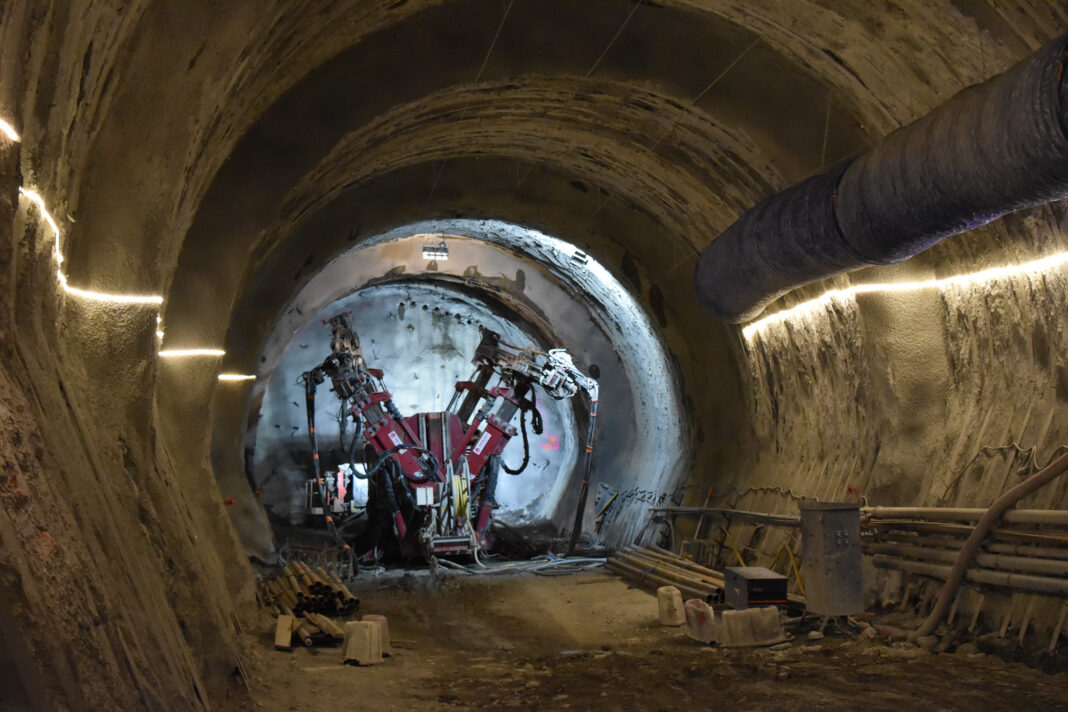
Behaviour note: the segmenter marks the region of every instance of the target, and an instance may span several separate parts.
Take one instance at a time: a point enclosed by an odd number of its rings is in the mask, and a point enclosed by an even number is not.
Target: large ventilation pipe
[[[1068,78],[1065,71],[1068,48],[1067,34],[997,77],[964,90],[926,116],[884,138],[878,146],[863,155],[768,198],[752,208],[705,249],[698,262],[695,278],[699,300],[716,319],[732,322],[753,320],[772,300],[804,284],[869,265],[900,262],[933,246],[944,238],[978,227],[1010,212],[1068,197]]]

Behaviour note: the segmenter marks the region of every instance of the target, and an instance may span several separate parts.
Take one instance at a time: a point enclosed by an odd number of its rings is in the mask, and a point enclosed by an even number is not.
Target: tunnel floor
[[[452,572],[433,578],[423,572],[364,578],[352,588],[362,600],[362,612],[388,615],[394,654],[378,666],[346,667],[337,648],[298,648],[286,653],[272,648],[273,617],[265,615],[261,632],[245,636],[245,670],[258,709],[300,712],[325,709],[420,710],[685,710],[708,709],[780,711],[895,710],[1067,710],[1068,673],[1053,675],[982,653],[969,655],[932,653],[907,643],[833,636],[814,642],[798,637],[787,650],[718,648],[689,641],[682,628],[660,627],[656,622],[656,597],[600,571],[550,577],[522,573],[476,577]]]

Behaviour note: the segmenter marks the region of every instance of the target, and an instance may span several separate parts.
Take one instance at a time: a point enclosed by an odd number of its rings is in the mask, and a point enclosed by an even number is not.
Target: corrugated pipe
[[[888,135],[872,150],[760,202],[711,243],[701,254],[694,279],[701,304],[718,320],[740,323],[755,318],[772,300],[804,284],[866,266],[901,262],[946,238],[977,227],[1008,213],[1068,197],[1068,94],[1065,68],[1068,34],[994,78],[964,90],[921,119]]]

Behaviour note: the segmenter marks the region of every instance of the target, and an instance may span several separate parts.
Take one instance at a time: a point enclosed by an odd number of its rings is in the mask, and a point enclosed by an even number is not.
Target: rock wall
[[[249,700],[234,640],[254,612],[250,574],[217,494],[207,508],[189,493],[217,491],[210,472],[178,469],[156,429],[155,308],[88,301],[64,294],[56,279],[53,233],[33,203],[18,196],[19,185],[32,185],[52,196],[56,185],[69,185],[87,148],[93,107],[97,108],[113,61],[140,9],[132,3],[118,10],[94,3],[5,5],[0,26],[0,92],[5,118],[26,117],[18,126],[33,146],[0,140],[0,352],[0,686],[3,709],[119,709],[194,710],[235,708]],[[59,205],[52,205],[64,231],[74,222]]]

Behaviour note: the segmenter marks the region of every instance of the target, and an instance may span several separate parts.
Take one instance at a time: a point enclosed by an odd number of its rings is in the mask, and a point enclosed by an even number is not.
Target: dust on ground
[[[341,648],[296,648],[290,652],[275,652],[267,620],[260,634],[246,636],[246,671],[258,710],[297,712],[328,709],[395,710],[687,710],[834,711],[1068,710],[1068,674],[1051,675],[988,655],[936,654],[906,643],[833,636],[814,642],[799,638],[786,649],[722,649],[689,641],[682,629],[656,625],[656,597],[605,573],[588,573],[548,578],[527,573],[479,576],[456,573],[432,578],[423,572],[365,579],[353,587],[362,600],[362,612],[388,615],[394,654],[378,666],[357,667],[341,664]]]

